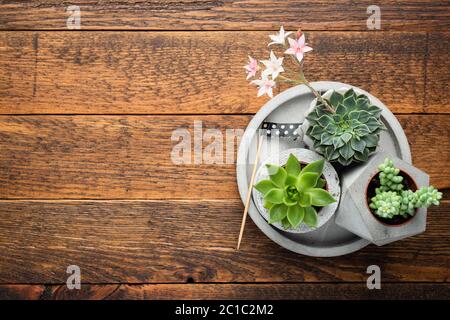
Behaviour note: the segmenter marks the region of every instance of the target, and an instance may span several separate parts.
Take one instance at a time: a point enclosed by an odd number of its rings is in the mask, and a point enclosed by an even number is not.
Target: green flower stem
[[[300,78],[304,85],[305,84],[307,86],[316,97],[318,100],[319,101],[323,103],[328,111],[333,114],[336,112],[334,108],[324,99],[323,98],[309,83],[306,79],[305,77],[302,69],[300,69]]]
[[[290,83],[299,84],[303,84],[303,82],[301,82],[301,81],[288,78],[281,75],[278,75],[278,78],[282,79],[282,81]]]
[[[334,108],[324,99],[323,98],[309,83],[304,76],[303,71],[300,71],[300,80],[291,79],[280,75],[277,77],[281,79],[285,82],[298,84],[302,84],[306,85],[319,101],[323,103],[329,112],[333,114],[336,112]]]

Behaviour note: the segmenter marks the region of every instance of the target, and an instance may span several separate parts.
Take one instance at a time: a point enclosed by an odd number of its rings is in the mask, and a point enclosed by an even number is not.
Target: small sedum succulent
[[[400,209],[399,213],[402,213],[403,218],[408,216],[405,214],[409,214],[411,216],[413,216],[416,209],[417,201],[417,197],[415,193],[411,190],[403,190],[401,193],[401,202]]]
[[[370,206],[371,209],[376,209],[377,215],[383,218],[388,218],[390,219],[399,214],[401,205],[402,197],[395,192],[389,191],[383,192],[378,193],[374,198],[373,196]]]
[[[440,201],[442,198],[442,193],[440,192],[432,186],[428,186],[430,187],[424,187],[420,189],[416,192],[416,203],[417,207],[428,207],[432,205],[439,205]]]
[[[324,207],[336,201],[324,188],[326,182],[321,177],[324,165],[324,160],[318,160],[307,165],[302,168],[297,158],[292,153],[289,157],[285,167],[268,164],[267,167],[270,179],[258,182],[254,187],[263,194],[265,208],[269,209],[269,223],[281,222],[284,228],[297,228],[302,222],[311,227],[317,226],[317,213],[315,207]]]
[[[414,192],[411,190],[404,190],[403,177],[399,175],[400,171],[398,168],[395,168],[391,159],[386,159],[383,163],[379,165],[380,174],[379,172],[380,187],[375,190],[376,194],[371,200],[369,207],[374,210],[377,215],[383,218],[391,219],[397,216],[401,216],[404,218],[414,215],[417,208],[427,208],[432,205],[439,205],[439,202],[442,198],[442,193],[432,186],[427,187],[423,187]]]
[[[381,186],[380,187],[380,191],[387,191],[392,190],[399,191],[403,190],[403,177],[399,175],[400,171],[399,169],[394,167],[392,159],[385,159],[385,162],[379,165],[378,169],[380,170],[379,177]]]
[[[315,150],[324,156],[327,160],[337,162],[344,166],[348,166],[353,162],[366,162],[370,154],[375,151],[378,144],[380,132],[386,129],[380,119],[381,109],[376,106],[371,104],[369,98],[363,94],[357,95],[353,89],[350,89],[343,94],[334,91],[327,102],[336,111],[333,114],[323,103],[319,101],[314,109],[307,117],[310,125],[306,133],[313,141]]]

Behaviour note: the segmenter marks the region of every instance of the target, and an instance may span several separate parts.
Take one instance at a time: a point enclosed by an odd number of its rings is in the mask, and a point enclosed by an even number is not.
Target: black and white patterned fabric
[[[297,130],[301,124],[302,123],[281,123],[267,122],[263,122],[261,127],[262,131],[262,134],[264,134],[269,137],[274,136],[280,137],[297,139],[299,136],[299,130]]]

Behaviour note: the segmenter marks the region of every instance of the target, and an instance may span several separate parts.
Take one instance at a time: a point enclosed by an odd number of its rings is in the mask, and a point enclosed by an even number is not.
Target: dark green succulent
[[[264,205],[269,211],[269,223],[282,222],[283,228],[297,228],[302,222],[311,227],[317,227],[317,213],[315,207],[321,207],[326,206],[336,201],[324,188],[326,183],[324,179],[321,178],[324,165],[324,160],[319,160],[311,163],[302,168],[297,158],[291,153],[285,167],[268,164],[267,167],[270,179],[261,181],[254,186],[257,190],[263,194],[264,200]]]
[[[339,163],[345,167],[353,162],[363,162],[367,161],[370,154],[375,151],[379,141],[379,136],[381,131],[386,129],[380,119],[381,109],[376,106],[371,104],[369,98],[364,94],[357,95],[352,88],[342,94],[334,91],[326,102],[336,111],[333,114],[322,102],[318,101],[315,108],[307,117],[310,125],[306,133],[313,141],[315,150],[324,156],[327,160]]]

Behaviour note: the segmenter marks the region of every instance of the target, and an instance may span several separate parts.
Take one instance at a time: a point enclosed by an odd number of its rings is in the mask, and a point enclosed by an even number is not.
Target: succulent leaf
[[[296,176],[300,173],[301,169],[300,163],[299,162],[296,157],[292,154],[290,154],[285,167],[286,167],[286,171],[288,175],[295,176]]]
[[[310,207],[312,204],[312,199],[311,195],[305,192],[304,192],[300,194],[299,200],[298,202],[300,206],[305,207]]]
[[[319,178],[315,187],[316,188],[324,189],[322,188],[324,188],[326,184],[326,180],[321,178]]]
[[[344,145],[345,143],[341,138],[340,136],[335,136],[331,139],[333,139],[333,145],[335,149],[338,149]]]
[[[287,218],[286,216],[281,222],[283,227],[283,228],[288,229],[292,227],[288,219]]]
[[[289,207],[287,213],[287,218],[291,225],[295,228],[299,226],[299,225],[303,220],[305,212],[305,209],[302,207],[298,205],[294,205],[296,206]]]
[[[352,96],[355,97],[356,95],[356,94],[352,88],[350,89],[344,93],[344,99]]]
[[[263,208],[270,209],[274,204],[265,199],[264,202],[263,206],[265,207]]]
[[[286,179],[285,182],[285,184],[286,186],[295,185],[296,179],[297,181],[297,176],[298,174],[294,176],[289,174]]]
[[[321,135],[321,139],[320,141],[321,145],[331,145],[332,143],[333,136],[328,133],[324,133]]]
[[[319,175],[321,175],[322,174],[325,162],[323,159],[322,159],[310,163],[303,168],[301,172],[301,173],[305,173],[309,172],[316,173]]]
[[[329,100],[332,105],[336,105],[340,104],[344,100],[344,96],[339,93],[335,91],[334,90],[330,97],[330,100]]]
[[[259,182],[254,186],[256,190],[257,190],[263,194],[264,195],[269,191],[272,189],[277,188],[277,186],[270,180],[263,180]]]
[[[366,146],[369,147],[376,147],[378,143],[379,139],[379,136],[375,136],[367,135],[363,138],[366,143]]]
[[[317,122],[323,126],[324,127],[328,126],[326,125],[332,122],[333,121],[332,117],[331,117],[328,115],[325,115],[321,116],[318,120],[317,118]]]
[[[266,193],[264,197],[265,197],[266,200],[274,204],[279,204],[283,203],[284,193],[285,192],[281,189],[272,189]]]
[[[305,208],[305,213],[303,221],[308,225],[308,226],[313,227],[317,226],[318,219],[316,210],[312,207],[307,207],[309,208]]]
[[[305,192],[311,196],[312,201],[311,201],[313,206],[319,206],[321,207],[326,206],[336,201],[326,190],[318,188],[312,188]]]
[[[286,217],[287,213],[287,207],[283,204],[276,204],[269,210],[270,219],[269,219],[271,224],[272,223],[277,222],[282,220]]]
[[[344,146],[339,149],[339,153],[343,159],[348,160],[352,158],[355,152],[353,148],[351,147],[351,143],[345,143]]]
[[[345,98],[344,97],[343,104],[340,105],[343,105],[345,107],[345,111],[348,112],[348,111],[353,110],[356,105],[356,99],[352,96],[349,97]]]
[[[319,179],[319,174],[312,172],[304,172],[299,175],[297,179],[296,186],[296,187],[299,192],[303,192],[303,191],[314,187],[317,183],[318,177]]]
[[[279,166],[268,164],[265,166],[267,167],[270,179],[275,185],[281,188],[283,188],[285,184],[285,181],[287,177],[287,173],[285,169]]]
[[[352,149],[361,153],[363,152],[366,146],[366,144],[364,140],[351,139],[351,145]]]
[[[340,136],[342,137],[340,137],[343,142],[345,143],[349,142],[352,138],[352,135],[350,133],[346,132],[345,133]]]
[[[336,114],[342,117],[343,116],[347,113],[348,110],[347,109],[343,104],[339,103],[337,107],[336,108]],[[345,100],[344,101],[345,103]]]
[[[361,162],[366,162],[368,159],[369,151],[366,147],[362,153],[360,152],[355,152],[355,156],[354,154],[355,159]]]

